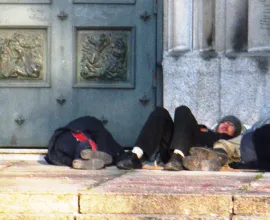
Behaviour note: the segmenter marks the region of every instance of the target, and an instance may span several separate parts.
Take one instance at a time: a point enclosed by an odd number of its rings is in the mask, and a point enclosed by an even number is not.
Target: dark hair
[[[235,131],[233,137],[235,137],[241,134],[242,128],[242,124],[240,120],[236,117],[232,115],[230,115],[223,117],[218,123],[217,128],[216,126],[216,130],[220,124],[221,123],[227,121],[233,124],[235,128]]]

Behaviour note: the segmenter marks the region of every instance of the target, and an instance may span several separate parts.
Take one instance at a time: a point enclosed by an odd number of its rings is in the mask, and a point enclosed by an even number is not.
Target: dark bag
[[[253,141],[257,156],[258,160],[259,169],[267,171],[270,171],[270,124],[266,124],[261,127],[256,129],[253,133]]]

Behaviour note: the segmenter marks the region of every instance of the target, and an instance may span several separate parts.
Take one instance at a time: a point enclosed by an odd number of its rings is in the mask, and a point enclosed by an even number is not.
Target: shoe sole
[[[201,159],[195,156],[188,156],[184,158],[183,162],[183,166],[189,170],[192,171],[218,171],[222,168],[222,164],[219,161],[215,160],[207,160]]]
[[[93,158],[94,159],[87,160],[77,159],[73,160],[72,166],[74,169],[91,170],[97,170],[102,169],[105,165],[103,161],[102,160]]]
[[[99,160],[103,161],[103,162],[105,166],[108,165],[112,164],[113,161],[112,156],[106,153],[99,151],[94,151],[90,149],[86,149],[82,150],[80,155],[82,159],[87,160],[99,159]]]

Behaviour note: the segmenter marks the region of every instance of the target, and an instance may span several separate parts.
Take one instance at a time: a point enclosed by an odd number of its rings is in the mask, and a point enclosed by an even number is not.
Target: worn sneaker
[[[203,147],[195,147],[191,148],[189,153],[190,153],[191,156],[195,156],[205,160],[217,160],[224,165],[227,162],[228,158],[228,157],[226,153],[223,149],[215,149]]]
[[[87,160],[99,159],[99,160],[103,161],[104,165],[106,166],[112,164],[113,161],[112,156],[104,152],[100,151],[96,151],[89,149],[85,149],[81,151],[80,155],[82,159]]]
[[[81,159],[77,159],[73,160],[72,166],[74,169],[91,170],[97,170],[101,169],[105,167],[104,161],[99,159],[93,158],[94,159],[85,160]]]
[[[228,159],[226,152],[221,149],[210,149],[203,147],[194,147],[190,149],[190,156],[185,157],[183,161],[183,166],[189,170],[196,171],[216,171],[220,170],[223,165],[225,165]]]
[[[218,162],[215,160],[207,160],[199,159],[198,157],[194,156],[188,156],[184,158],[183,162],[183,166],[189,170],[194,171],[218,171],[221,169],[222,165]]]
[[[131,152],[126,152],[122,155],[121,155],[117,163],[116,164],[117,168],[127,170],[136,169],[140,169],[142,168],[142,164],[141,160],[137,157],[137,155]]]
[[[173,154],[168,162],[168,163],[165,164],[164,169],[165,170],[174,171],[178,171],[183,170],[182,161],[183,160],[181,155],[174,153]]]

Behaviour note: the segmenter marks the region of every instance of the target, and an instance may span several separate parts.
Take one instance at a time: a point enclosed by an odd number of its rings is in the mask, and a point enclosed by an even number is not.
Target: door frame
[[[163,70],[162,66],[163,56],[163,8],[164,10],[163,0],[153,0],[155,5],[155,12],[157,21],[156,24],[156,75],[154,76],[156,79],[156,101],[155,106],[163,106]]]

